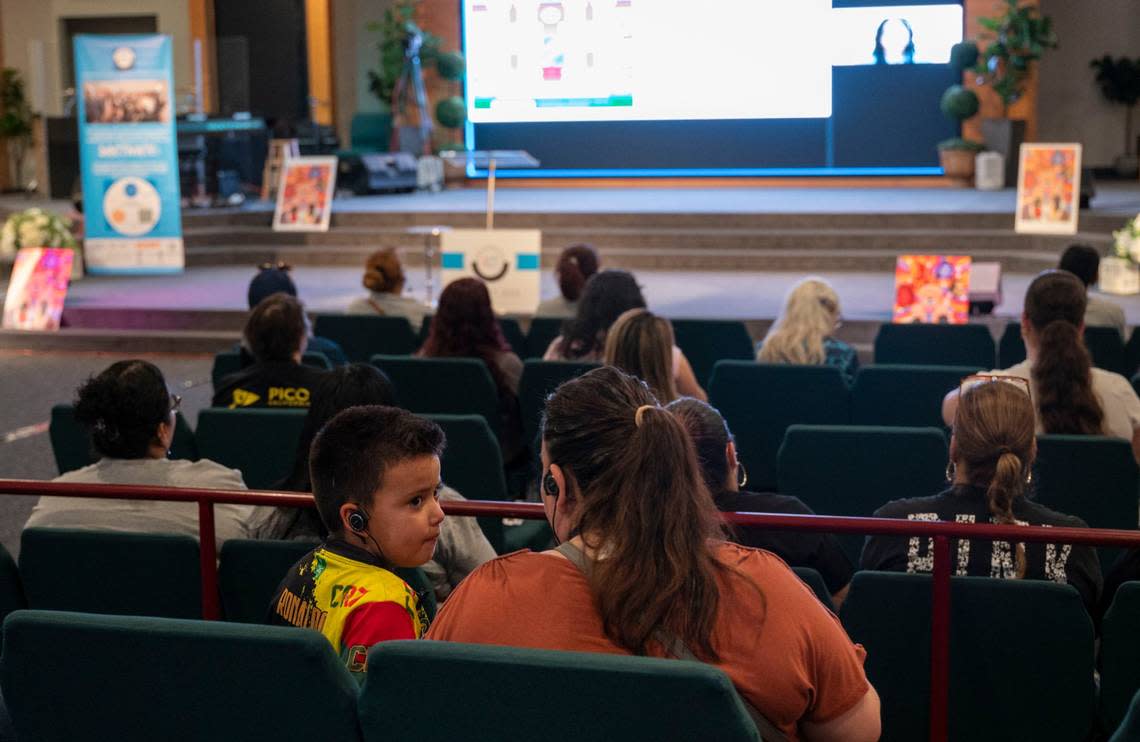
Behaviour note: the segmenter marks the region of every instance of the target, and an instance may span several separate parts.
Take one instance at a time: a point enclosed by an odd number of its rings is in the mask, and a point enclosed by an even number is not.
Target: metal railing
[[[948,731],[950,595],[951,560],[950,538],[1015,542],[1038,542],[1140,548],[1140,531],[1054,527],[1012,526],[858,517],[748,513],[723,513],[724,520],[735,525],[781,530],[901,536],[926,536],[934,539],[931,616],[930,714],[929,741],[946,742]],[[0,480],[0,495],[24,495],[143,500],[198,503],[203,619],[218,620],[220,616],[213,504],[235,504],[286,507],[314,507],[314,500],[309,494],[242,490],[221,490],[97,484],[61,483],[21,480]],[[545,519],[543,507],[539,503],[479,501],[441,501],[444,512],[448,515],[535,519]]]

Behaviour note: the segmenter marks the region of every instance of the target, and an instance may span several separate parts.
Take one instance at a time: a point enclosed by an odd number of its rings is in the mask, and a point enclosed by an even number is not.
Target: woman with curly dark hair
[[[535,311],[535,317],[571,318],[576,315],[577,305],[587,282],[599,270],[599,257],[593,245],[582,243],[567,246],[560,255],[555,269],[555,273],[560,292],[558,296],[540,302]]]

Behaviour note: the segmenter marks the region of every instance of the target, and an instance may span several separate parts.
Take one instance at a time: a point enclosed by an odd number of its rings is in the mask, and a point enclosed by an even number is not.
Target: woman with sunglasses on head
[[[873,513],[877,517],[1011,525],[1088,527],[1080,518],[1055,512],[1027,498],[1036,451],[1035,416],[1028,381],[1018,377],[986,375],[966,378],[960,387],[950,446],[950,460],[947,470],[948,489],[935,496],[892,501]],[[1094,608],[1103,584],[1097,555],[1092,547],[1063,544],[993,542],[976,540],[951,541],[951,558],[959,575],[989,576],[1007,579],[1041,579],[1074,585],[1091,612]],[[861,569],[908,572],[932,572],[934,539],[927,537],[872,536],[866,541],[861,560]]]
[[[762,728],[765,720],[780,731],[775,737],[761,728],[763,739],[843,740],[849,742],[879,739],[879,699],[863,673],[864,650],[851,643],[840,624],[779,558],[767,552],[726,542],[712,497],[704,485],[691,440],[680,422],[657,402],[644,383],[612,367],[602,367],[563,384],[548,398],[542,428],[542,490],[544,507],[560,547],[543,553],[518,552],[495,559],[476,570],[452,593],[429,632],[428,639],[551,649],[692,659],[716,665],[728,675]]]
[[[180,398],[170,393],[160,369],[142,359],[117,362],[79,387],[74,405],[75,419],[90,428],[93,451],[99,457],[97,463],[60,475],[55,482],[113,484],[222,489],[246,489],[240,473],[209,460],[172,460],[167,457],[173,440]],[[198,537],[198,509],[196,503],[55,497],[42,497],[24,527],[83,528],[120,531],[178,533]],[[265,531],[273,508],[218,503],[214,506],[217,547],[227,539],[269,537]]]
[[[1037,276],[1027,290],[1021,322],[1021,331],[1028,357],[1022,363],[993,373],[1018,377],[1028,381],[1036,404],[1037,433],[1054,434],[1100,435],[1121,438],[1131,442],[1135,456],[1140,460],[1140,400],[1128,380],[1118,374],[1094,367],[1083,339],[1087,301],[1086,288],[1079,278],[1067,271],[1049,270]],[[948,426],[953,420],[959,394],[956,390],[949,393],[943,403],[943,417]]]

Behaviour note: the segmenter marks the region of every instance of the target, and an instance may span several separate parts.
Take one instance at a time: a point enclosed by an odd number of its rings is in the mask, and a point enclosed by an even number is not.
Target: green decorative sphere
[[[454,96],[443,100],[438,103],[435,110],[436,120],[444,127],[450,129],[456,129],[463,125],[466,119],[466,105],[464,99],[458,96]]]
[[[456,51],[439,53],[436,62],[437,71],[443,79],[451,81],[459,81],[464,77],[465,69],[465,59],[463,55]]]
[[[979,56],[979,51],[977,45],[971,41],[963,41],[952,46],[950,53],[950,63],[953,68],[958,71],[964,71],[974,67],[977,63]]]
[[[975,115],[979,109],[979,101],[977,96],[974,92],[959,85],[952,85],[946,90],[941,99],[940,109],[947,117],[957,121],[963,121]]]

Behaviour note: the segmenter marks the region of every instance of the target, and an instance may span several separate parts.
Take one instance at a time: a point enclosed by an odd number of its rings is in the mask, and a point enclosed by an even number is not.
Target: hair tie
[[[635,413],[635,425],[639,428],[642,424],[642,419],[644,414],[646,410],[652,410],[657,408],[653,405],[643,405],[638,407]]]
[[[998,455],[999,457],[1003,455],[1013,453],[1010,447],[1006,446],[1001,446],[998,450]]]

